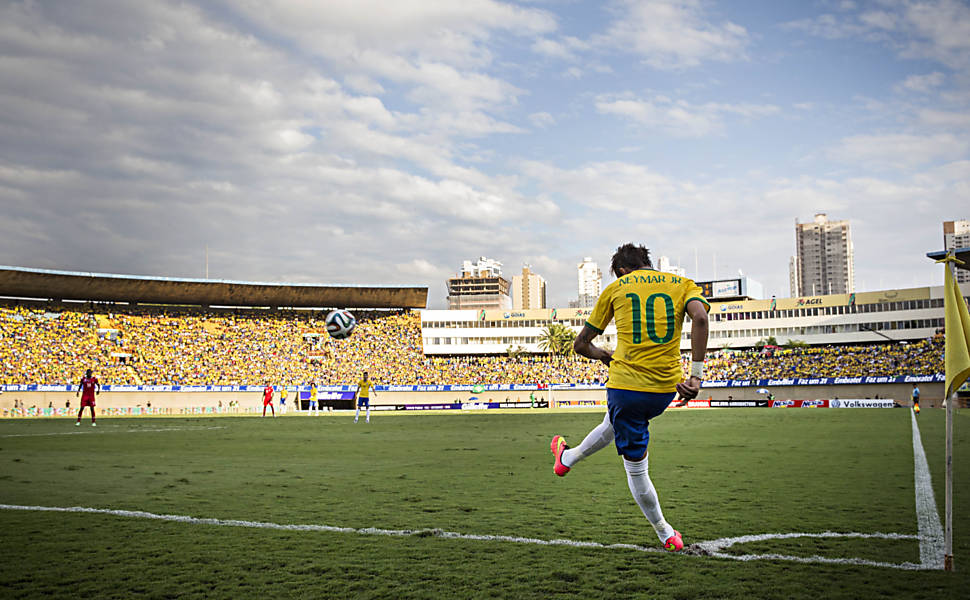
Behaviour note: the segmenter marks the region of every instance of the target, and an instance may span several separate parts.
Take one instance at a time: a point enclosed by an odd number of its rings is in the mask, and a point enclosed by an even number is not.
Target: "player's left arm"
[[[587,323],[579,335],[575,338],[573,346],[575,352],[580,355],[594,360],[602,361],[608,368],[612,359],[612,353],[596,346],[592,343],[594,338],[601,333]]]
[[[97,388],[95,393],[97,394],[95,395],[99,395],[101,391],[101,384],[99,380],[96,380],[96,384]]]
[[[595,337],[603,333],[606,327],[613,318],[614,314],[612,304],[612,289],[609,285],[599,296],[591,314],[580,333],[575,339],[573,345],[574,351],[582,356],[595,360],[599,360],[609,367],[612,360],[612,352],[599,348],[592,343]]]
[[[687,381],[679,383],[675,386],[682,401],[677,405],[682,406],[689,400],[694,398],[699,394],[703,374],[702,369],[698,374],[695,364],[703,365],[704,357],[706,353],[709,329],[708,305],[699,299],[691,299],[685,307],[691,320],[692,373]]]

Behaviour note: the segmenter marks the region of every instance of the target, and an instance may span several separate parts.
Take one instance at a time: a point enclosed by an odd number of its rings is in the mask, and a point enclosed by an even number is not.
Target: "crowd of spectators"
[[[721,351],[708,354],[705,366],[705,379],[722,380],[838,377],[865,376],[927,375],[943,373],[943,340],[940,335],[934,338],[911,343],[833,346],[816,346],[797,348],[772,348],[741,352]]]
[[[208,311],[188,309],[94,305],[33,307],[13,305],[0,308],[0,372],[2,383],[76,384],[86,367],[94,370],[102,383],[160,385],[237,385],[241,384],[334,385],[355,383],[365,369],[378,384],[411,384],[584,383],[605,381],[608,369],[600,363],[575,356],[556,357],[544,355],[431,357],[423,355],[419,319],[416,313],[379,311],[358,314],[358,327],[350,339],[334,340],[325,333],[325,313],[317,311]],[[708,353],[706,379],[748,379],[874,375],[933,374],[943,371],[943,344],[939,338],[914,343],[767,349],[739,352],[725,350]]]
[[[55,309],[30,309],[18,306],[0,309],[0,382],[8,384],[36,383],[65,384],[78,383],[85,368],[91,368],[108,377],[120,382],[130,379],[126,368],[101,349],[96,327],[91,315],[85,312]]]

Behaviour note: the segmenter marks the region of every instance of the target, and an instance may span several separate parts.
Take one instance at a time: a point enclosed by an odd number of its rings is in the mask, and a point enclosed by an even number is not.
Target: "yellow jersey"
[[[683,380],[680,353],[681,334],[688,301],[696,300],[701,301],[709,312],[710,306],[699,287],[691,279],[649,269],[641,269],[619,278],[607,286],[600,296],[586,324],[600,334],[615,317],[617,342],[609,370],[608,388],[659,393],[675,392],[676,384]]]
[[[369,391],[372,384],[372,380],[362,380],[358,382],[358,398],[369,398]]]

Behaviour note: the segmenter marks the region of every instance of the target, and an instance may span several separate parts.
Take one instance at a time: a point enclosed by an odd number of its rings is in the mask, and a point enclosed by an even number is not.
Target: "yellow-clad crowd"
[[[802,348],[780,348],[743,352],[722,351],[709,354],[705,366],[705,378],[711,380],[727,380],[870,376],[929,375],[944,372],[942,335],[935,338],[904,344],[892,344],[806,347]]]
[[[242,384],[333,385],[356,383],[365,369],[373,380],[382,384],[527,384],[604,382],[608,371],[601,363],[574,356],[560,357],[537,355],[474,357],[426,357],[422,350],[419,318],[416,313],[377,311],[357,314],[358,326],[351,338],[337,341],[325,333],[324,311],[212,311],[90,305],[44,307],[8,305],[0,309],[0,383],[76,384],[87,367],[93,369],[103,384],[184,385],[238,385]],[[933,374],[943,372],[943,343],[940,339],[907,344],[814,347],[743,352],[718,351],[708,355],[705,379],[748,379],[874,375]]]
[[[85,312],[53,309],[42,310],[13,307],[0,309],[0,382],[7,384],[36,383],[65,384],[78,383],[85,369],[89,368],[119,381],[126,381],[124,374],[127,370],[108,354],[102,351],[95,324],[91,315]]]

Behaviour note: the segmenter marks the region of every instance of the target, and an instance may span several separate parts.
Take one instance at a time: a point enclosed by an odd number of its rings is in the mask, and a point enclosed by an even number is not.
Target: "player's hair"
[[[618,268],[635,269],[642,267],[647,267],[652,268],[652,264],[649,254],[649,250],[643,246],[634,246],[631,242],[618,247],[611,261],[611,270],[614,275],[619,277]]]
[[[91,377],[92,375],[92,369],[86,369],[85,374],[86,377]]]

